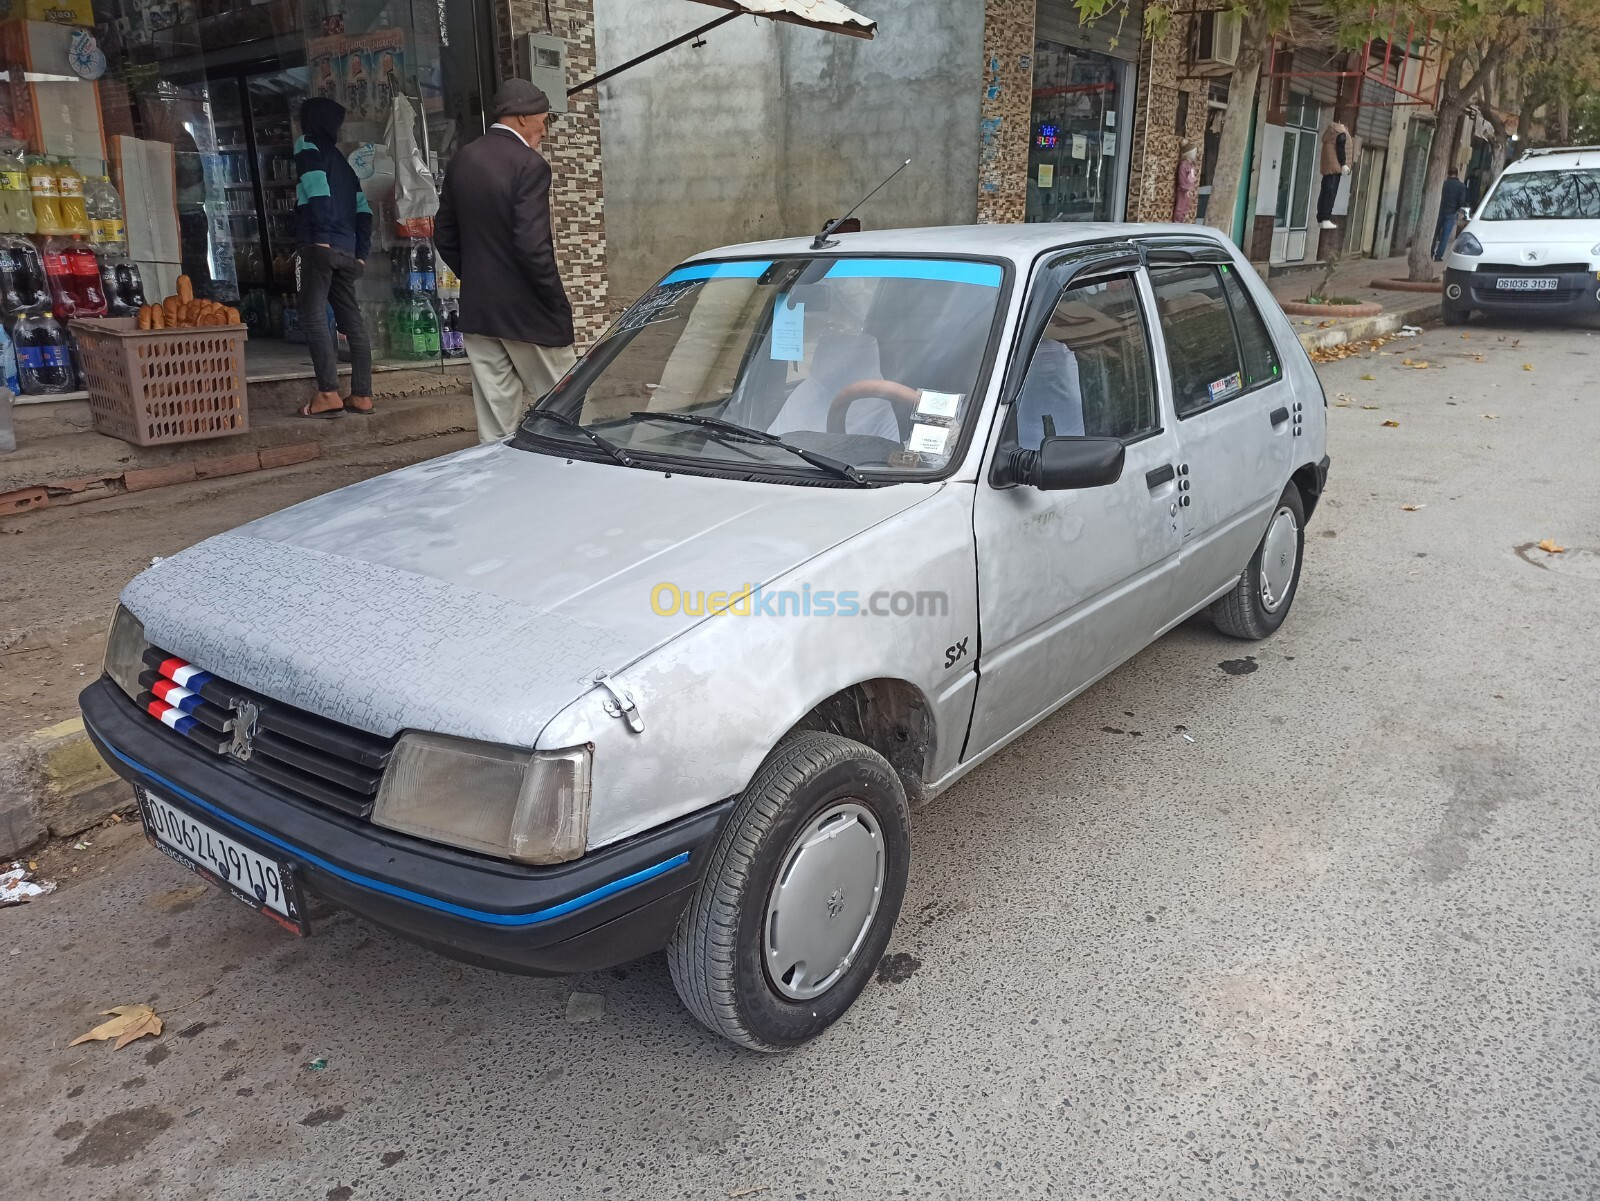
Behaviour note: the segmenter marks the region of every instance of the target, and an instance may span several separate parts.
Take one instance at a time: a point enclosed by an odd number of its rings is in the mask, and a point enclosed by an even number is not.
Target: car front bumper
[[[484,967],[533,975],[563,975],[611,967],[665,947],[702,870],[730,800],[558,866],[531,867],[493,859],[418,840],[308,802],[189,742],[149,719],[109,678],[103,677],[79,695],[86,729],[102,756],[120,776],[190,810],[195,817],[291,865],[297,885],[437,953]]]
[[[1504,276],[1526,278],[1534,269],[1522,267],[1509,268],[1503,273],[1490,264],[1481,264],[1476,270],[1446,269],[1444,273],[1444,295],[1447,302],[1460,308],[1509,315],[1538,316],[1581,316],[1600,313],[1600,280],[1594,272],[1560,272],[1548,277],[1557,280],[1555,288],[1542,291],[1523,291],[1498,288],[1498,280]]]

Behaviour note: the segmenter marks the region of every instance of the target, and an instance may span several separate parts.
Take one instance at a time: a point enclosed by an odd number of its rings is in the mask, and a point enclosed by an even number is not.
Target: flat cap
[[[494,95],[492,103],[492,116],[497,120],[509,116],[535,115],[551,111],[549,100],[544,92],[530,81],[519,78],[510,78],[504,82]]]

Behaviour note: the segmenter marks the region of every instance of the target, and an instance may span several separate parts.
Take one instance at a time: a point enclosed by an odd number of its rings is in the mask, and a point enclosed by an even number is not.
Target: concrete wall
[[[859,213],[866,228],[973,222],[977,212],[978,136],[984,13],[982,4],[929,4],[922,0],[876,0],[867,14],[879,23],[875,42],[743,17],[708,34],[703,48],[679,47],[601,86],[601,139],[604,156],[607,255],[612,305],[620,308],[686,254],[721,244],[810,233],[851,206],[908,156],[914,163]],[[599,69],[606,70],[713,19],[718,10],[684,0],[593,0]]]

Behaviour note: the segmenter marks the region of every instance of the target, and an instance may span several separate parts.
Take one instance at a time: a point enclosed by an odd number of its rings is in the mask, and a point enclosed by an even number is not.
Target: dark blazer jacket
[[[484,136],[458,149],[449,162],[435,228],[435,245],[440,255],[461,280],[460,331],[466,333],[553,347],[570,346],[574,341],[572,310],[558,271],[552,239],[549,200],[551,169],[544,158],[507,129],[490,129]]]

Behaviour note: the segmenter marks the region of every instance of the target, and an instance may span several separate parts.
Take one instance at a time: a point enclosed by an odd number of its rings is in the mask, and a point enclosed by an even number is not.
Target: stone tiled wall
[[[1032,103],[1034,28],[1034,0],[985,0],[984,51],[979,137],[980,141],[977,220],[981,223],[1022,222],[1025,213]]]
[[[1135,134],[1130,173],[1127,220],[1168,222],[1172,220],[1180,142],[1186,138],[1202,149],[1208,110],[1206,101],[1209,79],[1189,75],[1190,41],[1197,14],[1174,14],[1167,36],[1146,42],[1142,48],[1134,121]],[[1228,0],[1199,0],[1189,7],[1196,13],[1228,8]],[[1176,127],[1180,92],[1188,93],[1187,115],[1182,129]]]
[[[597,90],[590,88],[572,98],[570,111],[558,118],[541,149],[552,167],[551,207],[554,243],[564,284],[573,304],[577,343],[581,350],[600,333],[608,314],[606,258],[600,131]],[[595,42],[592,0],[499,0],[495,7],[499,67],[503,77],[514,74],[514,37],[525,32],[552,33],[566,42],[569,86],[595,75]]]

